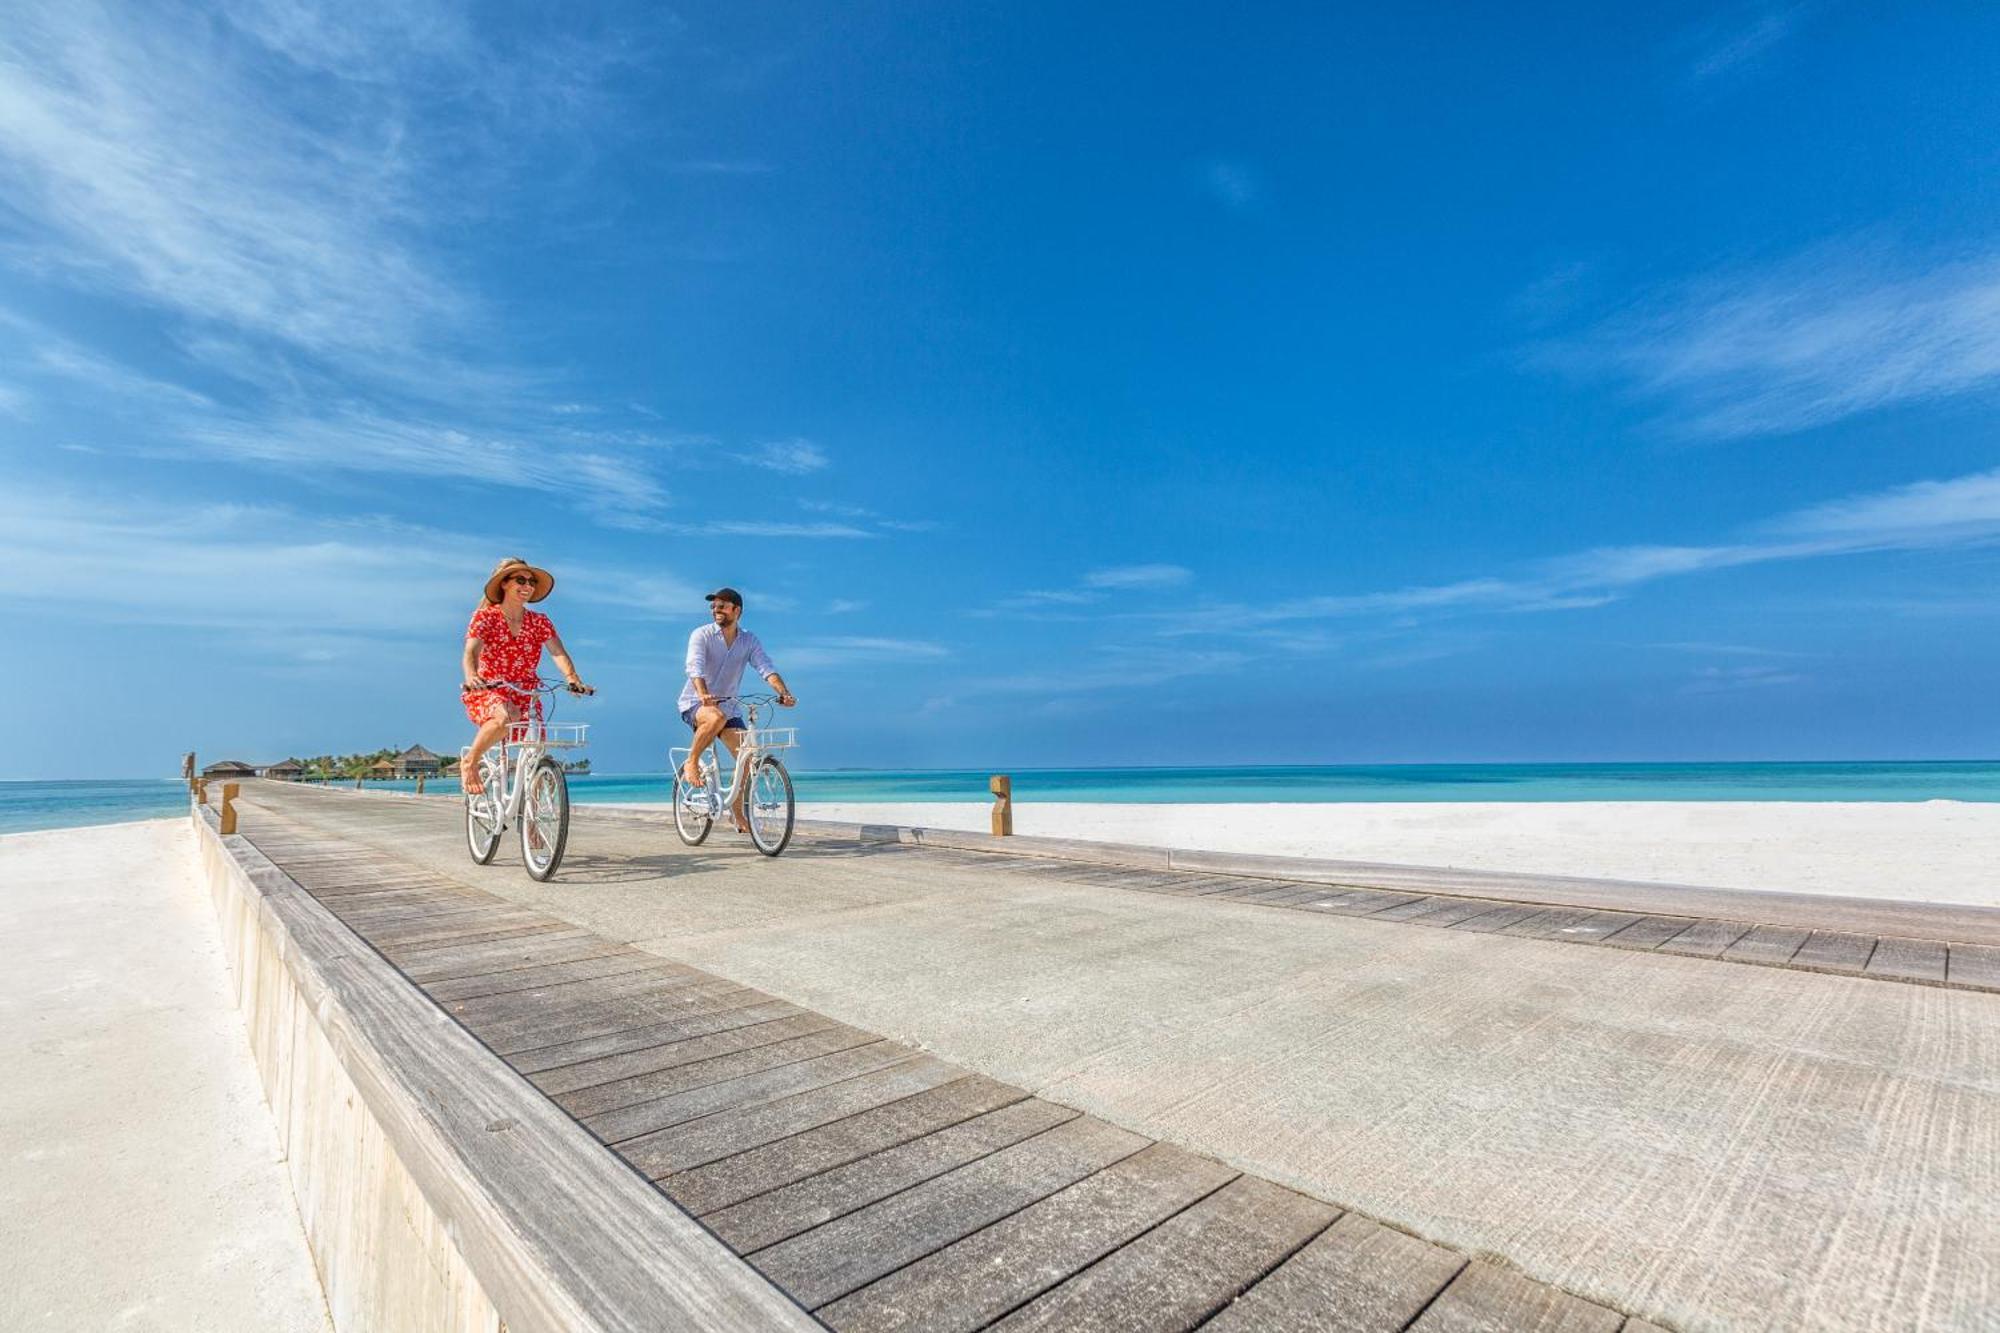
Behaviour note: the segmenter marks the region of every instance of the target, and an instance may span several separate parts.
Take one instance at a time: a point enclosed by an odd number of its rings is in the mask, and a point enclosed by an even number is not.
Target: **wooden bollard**
[[[197,804],[205,805],[208,803],[207,790],[207,781],[203,778],[195,778],[192,785]]]
[[[240,791],[240,783],[225,783],[222,789],[222,801],[220,813],[220,834],[229,835],[236,833],[237,818],[234,803]]]
[[[417,795],[422,795],[424,791],[426,774],[419,773],[416,778],[416,786],[415,791]]]
[[[1011,778],[1005,775],[994,775],[989,780],[989,790],[996,799],[991,811],[991,832],[993,836],[1010,836],[1013,832]]]

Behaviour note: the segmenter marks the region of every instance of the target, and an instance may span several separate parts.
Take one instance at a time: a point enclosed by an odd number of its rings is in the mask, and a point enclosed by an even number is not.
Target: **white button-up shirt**
[[[702,702],[693,683],[697,676],[706,682],[712,695],[719,697],[736,695],[745,665],[753,666],[760,676],[768,677],[777,671],[755,634],[743,629],[738,630],[733,644],[727,643],[720,628],[711,622],[694,630],[689,639],[686,658],[687,681],[680,695],[679,708],[682,712]],[[724,711],[731,716],[739,714],[742,706],[733,702],[724,704]]]

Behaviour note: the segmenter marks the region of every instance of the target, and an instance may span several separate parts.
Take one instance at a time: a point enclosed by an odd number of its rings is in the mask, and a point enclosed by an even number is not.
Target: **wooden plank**
[[[1523,904],[1499,905],[1498,910],[1472,916],[1451,924],[1453,929],[1484,933],[1497,933],[1508,926],[1516,924],[1536,915],[1543,909],[1535,905]]]
[[[424,988],[439,1003],[535,988],[551,983],[597,976],[610,976],[642,971],[677,972],[683,965],[638,950],[572,962],[483,974],[429,985]]]
[[[794,1038],[835,1026],[834,1020],[807,1010],[788,1015],[691,1037],[663,1042],[637,1050],[564,1066],[530,1076],[537,1086],[553,1097],[616,1082],[705,1060],[710,1057]]]
[[[624,947],[579,930],[569,933],[550,934],[519,941],[498,941],[439,949],[395,963],[411,980],[421,983],[492,972],[508,966],[530,966],[598,957],[622,951]]]
[[[759,992],[745,991],[739,998],[741,1003],[666,1021],[650,1022],[591,1037],[564,1040],[508,1054],[507,1062],[523,1074],[535,1074],[578,1063],[661,1045],[704,1034],[803,1012],[791,1003],[764,996]]]
[[[829,1021],[811,1031],[753,1042],[743,1040],[744,1033],[761,1035],[774,1025],[763,1025],[698,1039],[704,1043],[731,1039],[740,1046],[655,1071],[602,1084],[558,1096],[557,1102],[581,1120],[676,1094],[882,1040],[876,1034]]]
[[[1029,1300],[1235,1178],[1239,1172],[1170,1145],[1156,1143],[818,1310],[820,1318],[836,1330],[863,1329],[884,1333],[919,1327],[944,1333],[970,1333]]]
[[[980,1075],[967,1075],[951,1082],[663,1179],[660,1184],[678,1203],[698,1216],[716,1212],[889,1150],[1028,1099],[1026,1091]],[[758,1245],[773,1243],[789,1231],[758,1241]],[[816,1217],[808,1226],[828,1219],[830,1214]],[[878,1161],[871,1172],[887,1164]]]
[[[614,1145],[696,1119],[726,1111],[745,1109],[805,1092],[919,1057],[911,1047],[877,1038],[859,1046],[722,1081],[584,1118],[583,1123],[604,1142]]]
[[[1947,979],[1951,984],[1986,989],[2000,990],[2000,947],[1959,944],[1953,942],[1948,949]]]
[[[1379,911],[1371,915],[1370,919],[1380,921],[1397,921],[1410,920],[1441,909],[1449,904],[1464,900],[1428,895],[1413,896],[1405,903]]]
[[[1600,942],[1613,947],[1637,950],[1651,950],[1672,939],[1694,925],[1695,918],[1666,916],[1647,916],[1642,917],[1623,928],[1602,938]]]
[[[1775,965],[1784,963],[1791,958],[1810,935],[1809,930],[1772,926],[1758,926],[1723,951],[1721,957],[1728,961]]]
[[[741,985],[682,965],[668,970],[629,971],[603,976],[549,982],[544,985],[448,1001],[443,1007],[469,1025],[490,1025],[557,1019],[593,1008],[720,985],[733,987]]]
[[[407,935],[381,934],[371,930],[356,931],[392,961],[445,944],[455,945],[514,939],[562,933],[573,928],[568,923],[552,920],[511,924],[489,922],[481,924],[468,923],[446,928],[433,928]]]
[[[964,1076],[964,1070],[931,1057],[923,1057],[760,1106],[733,1110],[679,1125],[618,1146],[617,1152],[643,1173],[656,1178],[692,1169],[808,1131],[942,1085]]]
[[[1524,938],[1547,938],[1563,927],[1579,924],[1591,914],[1584,908],[1543,907],[1493,933]]]
[[[1419,895],[1412,895],[1372,889],[1352,889],[1333,892],[1321,889],[1316,897],[1293,904],[1296,909],[1373,919],[1381,911],[1421,899]]]
[[[1134,1329],[1187,1329],[1203,1321],[1328,1226],[1339,1210],[1255,1177],[1243,1176],[990,1327],[1016,1333],[1045,1329],[1062,1333],[1126,1333]]]
[[[763,1249],[930,1180],[1078,1118],[1079,1112],[1024,1095],[1021,1099],[937,1129],[748,1198],[702,1214],[703,1222],[741,1253]],[[678,1200],[692,1172],[667,1178],[661,1185]]]
[[[1864,975],[1884,978],[1942,984],[1946,973],[1946,945],[1938,941],[1882,937],[1864,969]]]
[[[1203,1327],[1206,1333],[1309,1333],[1337,1328],[1355,1333],[1400,1333],[1465,1266],[1464,1256],[1349,1212],[1320,1236],[1255,1285]]]
[[[564,1012],[543,1021],[531,1015],[505,1022],[481,1022],[475,1030],[499,1055],[510,1056],[549,1045],[612,1034],[663,1021],[672,1021],[708,1012],[731,1010],[764,995],[721,978],[711,981],[609,1001]]]
[[[1410,1333],[1618,1333],[1625,1316],[1547,1285],[1532,1281],[1483,1260],[1473,1260],[1410,1328]]]
[[[1559,927],[1544,937],[1567,942],[1598,943],[1642,919],[1636,914],[1610,910],[1592,911],[1580,922]]]
[[[1856,975],[1862,971],[1877,944],[1873,937],[1834,932],[1817,931],[1813,933],[1788,962],[1788,966],[1810,970]]]
[[[1054,1128],[750,1255],[751,1263],[808,1309],[816,1309],[1149,1146],[1150,1140],[1091,1117],[1080,1116]]]
[[[1442,906],[1404,919],[1413,924],[1429,927],[1448,928],[1482,915],[1505,909],[1509,904],[1494,901],[1451,898],[1440,900]]]
[[[1657,948],[1659,953],[1704,958],[1717,958],[1729,947],[1748,934],[1752,928],[1749,922],[1701,919]]]

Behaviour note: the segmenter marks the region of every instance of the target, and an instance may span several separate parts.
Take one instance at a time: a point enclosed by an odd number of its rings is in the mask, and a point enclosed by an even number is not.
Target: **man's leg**
[[[695,717],[695,725],[689,757],[683,771],[684,780],[690,788],[699,786],[702,781],[700,761],[707,748],[724,729],[728,718],[720,707],[711,705],[698,708]]]
[[[744,810],[744,803],[748,793],[748,786],[739,780],[731,810],[736,832],[747,832],[749,827]],[[729,728],[721,733],[723,743],[728,747],[733,759],[740,754],[745,732],[740,728]]]

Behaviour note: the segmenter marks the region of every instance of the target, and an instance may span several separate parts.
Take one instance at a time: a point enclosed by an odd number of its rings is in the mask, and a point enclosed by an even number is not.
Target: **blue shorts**
[[[692,728],[696,727],[695,717],[698,710],[702,705],[696,704],[681,711],[680,717],[683,722]],[[746,724],[740,716],[731,716],[726,720],[723,730],[746,730]]]

